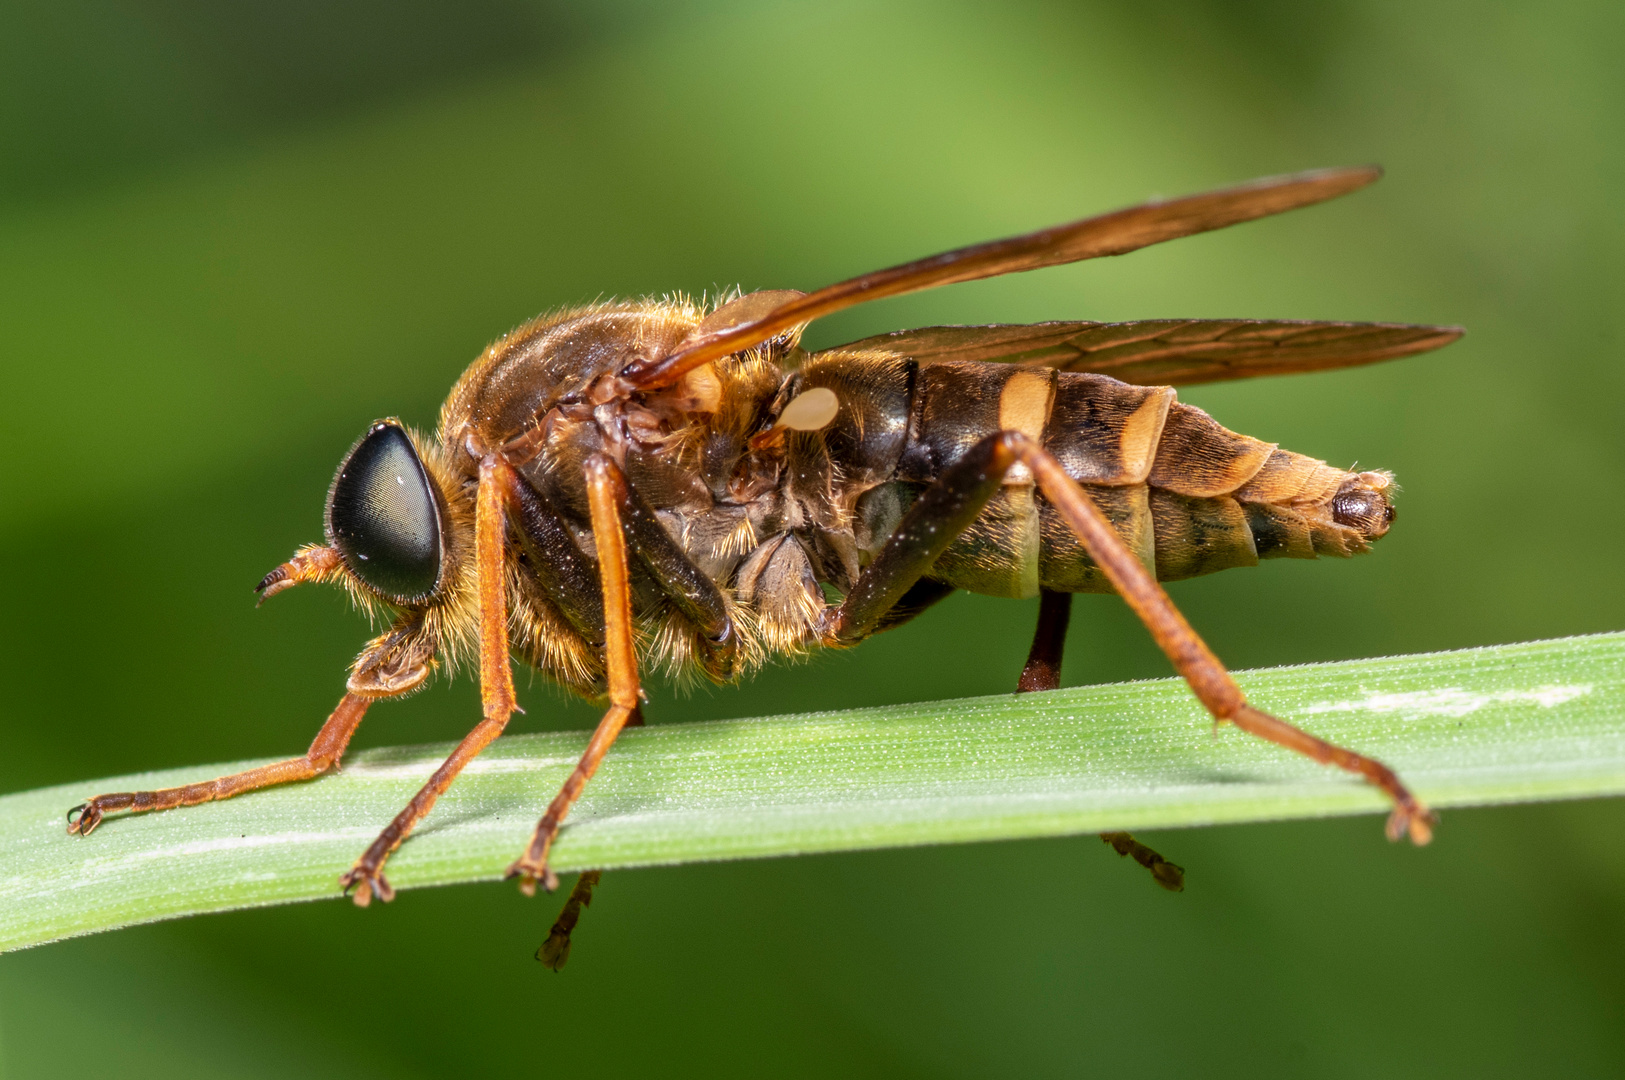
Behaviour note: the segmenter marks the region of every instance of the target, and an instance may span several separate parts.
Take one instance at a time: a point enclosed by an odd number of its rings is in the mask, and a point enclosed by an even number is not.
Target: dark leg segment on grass
[[[1386,793],[1396,804],[1386,826],[1391,840],[1408,834],[1417,845],[1429,842],[1434,817],[1387,766],[1373,759],[1330,744],[1250,705],[1227,671],[1085,493],[1051,454],[1021,432],[1003,431],[984,438],[948,469],[917,499],[879,553],[826,623],[826,637],[830,644],[851,645],[872,632],[885,614],[969,525],[1000,486],[1007,471],[1019,461],[1030,469],[1043,496],[1076,534],[1089,555],[1150,632],[1155,641],[1215,720],[1235,723],[1239,728],[1325,763],[1359,774]]]
[[[1040,594],[1040,611],[1034,637],[1025,666],[1018,680],[1017,693],[1058,689],[1066,635],[1070,620],[1073,594],[1043,589]]]
[[[467,764],[501,733],[516,707],[508,644],[504,557],[506,538],[505,508],[514,476],[511,469],[497,455],[487,455],[481,461],[476,502],[475,558],[478,578],[482,719],[340,881],[346,893],[353,889],[355,904],[366,907],[374,896],[388,902],[395,893],[381,871],[390,854],[400,845]]]
[[[1060,687],[1060,673],[1073,594],[1041,589],[1040,613],[1028,659],[1018,682],[1017,693],[1054,690]],[[1129,855],[1151,872],[1158,884],[1170,891],[1183,891],[1183,870],[1125,832],[1101,833],[1101,839],[1116,849],[1120,855]]]
[[[560,971],[569,958],[571,946],[571,935],[579,919],[582,908],[591,904],[593,888],[601,881],[602,871],[591,870],[581,873],[551,930],[548,938],[536,952],[536,959],[555,972]]]
[[[68,832],[83,835],[91,834],[106,813],[121,811],[139,812],[156,811],[226,799],[245,792],[279,784],[310,779],[336,767],[372,700],[353,694],[346,694],[325,723],[304,756],[202,782],[160,790],[99,795],[69,811]]]
[[[584,754],[536,826],[531,842],[524,854],[509,867],[506,877],[519,877],[521,888],[528,896],[534,893],[538,881],[550,892],[557,888],[557,878],[548,865],[548,853],[563,821],[623,728],[638,718],[641,697],[633,632],[627,544],[620,509],[630,497],[626,480],[618,466],[605,455],[595,454],[586,461],[585,474],[590,516],[598,559],[606,626],[606,667],[610,705],[592,736]]]

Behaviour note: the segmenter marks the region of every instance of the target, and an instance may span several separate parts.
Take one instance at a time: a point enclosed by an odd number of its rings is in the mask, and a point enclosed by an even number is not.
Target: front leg
[[[372,700],[352,693],[344,695],[303,756],[198,783],[159,790],[98,795],[68,812],[68,833],[89,836],[107,813],[122,811],[138,813],[164,810],[226,799],[255,789],[313,778],[335,768]]]
[[[514,473],[497,455],[488,455],[481,461],[476,506],[475,560],[478,582],[482,719],[339,882],[347,894],[354,890],[354,903],[365,908],[374,896],[388,902],[395,893],[382,872],[389,855],[405,840],[467,764],[501,733],[516,707],[508,645],[505,576],[506,524],[504,510]]]
[[[336,768],[372,701],[409,692],[427,678],[432,666],[436,644],[418,619],[406,615],[371,643],[354,665],[345,695],[302,756],[210,780],[167,789],[98,795],[68,812],[68,832],[88,836],[108,813],[124,811],[135,813],[159,811],[226,799],[260,788],[314,778]],[[317,579],[317,573],[308,572],[313,565],[320,571],[322,549],[307,548],[264,580],[280,584],[274,589],[261,582],[265,595],[303,580]]]

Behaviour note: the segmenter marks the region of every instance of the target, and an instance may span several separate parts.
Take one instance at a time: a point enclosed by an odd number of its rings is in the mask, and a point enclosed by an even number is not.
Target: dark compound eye
[[[388,421],[375,424],[350,452],[335,477],[327,504],[327,529],[330,542],[356,577],[388,598],[404,602],[424,599],[435,590],[442,562],[442,526],[440,501],[412,443],[400,425]]]

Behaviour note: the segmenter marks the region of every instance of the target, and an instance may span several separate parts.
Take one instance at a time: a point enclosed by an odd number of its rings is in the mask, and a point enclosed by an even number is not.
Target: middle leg
[[[628,556],[635,556],[672,608],[700,632],[696,659],[720,679],[731,673],[737,643],[727,601],[718,586],[697,567],[660,523],[655,512],[608,457],[588,462],[586,477],[599,571],[592,579],[579,572],[570,580],[553,568],[554,581],[542,583],[562,608],[589,611],[594,640],[603,642],[611,703],[586,752],[540,821],[525,854],[510,867],[509,876],[520,876],[522,890],[532,894],[538,879],[551,891],[557,882],[547,863],[548,852],[568,812],[622,728],[643,725],[640,690],[633,647]],[[538,567],[555,562],[558,551],[573,552],[573,541],[540,495],[531,490],[521,476],[513,487],[520,534]],[[582,874],[537,958],[557,972],[569,955],[571,935],[602,874],[595,869]]]
[[[1060,687],[1060,672],[1073,597],[1071,593],[1042,589],[1039,618],[1028,659],[1018,682],[1017,693],[1054,690]],[[1102,840],[1123,856],[1131,856],[1151,873],[1156,882],[1168,891],[1181,892],[1184,887],[1184,870],[1126,832],[1100,833]]]
[[[1025,666],[1018,680],[1017,693],[1054,690],[1059,688],[1061,666],[1073,598],[1071,593],[1042,589],[1040,595],[1040,611],[1034,637]]]
[[[638,719],[641,696],[633,631],[628,554],[620,507],[630,498],[626,482],[618,467],[608,458],[597,453],[586,461],[585,473],[591,522],[598,559],[605,620],[605,644],[609,707],[589,741],[588,747],[537,825],[525,853],[509,867],[506,877],[519,877],[521,891],[533,896],[538,881],[550,892],[557,888],[558,878],[548,865],[548,854],[567,814],[624,727]]]

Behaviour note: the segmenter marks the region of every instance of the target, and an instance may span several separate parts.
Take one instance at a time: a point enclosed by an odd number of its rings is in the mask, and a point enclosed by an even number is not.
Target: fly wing
[[[1463,335],[1461,328],[1394,324],[1274,320],[1185,320],[1121,322],[1053,322],[1025,325],[943,326],[896,332],[857,341],[817,355],[868,353],[912,358],[923,364],[952,360],[999,362],[1048,367],[1069,372],[1095,372],[1138,385],[1180,385],[1354,366],[1426,352],[1447,345]]]
[[[670,385],[695,367],[762,343],[787,330],[859,303],[941,286],[1133,251],[1151,244],[1195,234],[1317,203],[1362,188],[1381,176],[1374,166],[1321,170],[1259,180],[1235,187],[1166,201],[1159,200],[1011,238],[970,246],[853,278],[786,302],[719,329],[702,328],[671,353],[621,373],[640,389]]]

